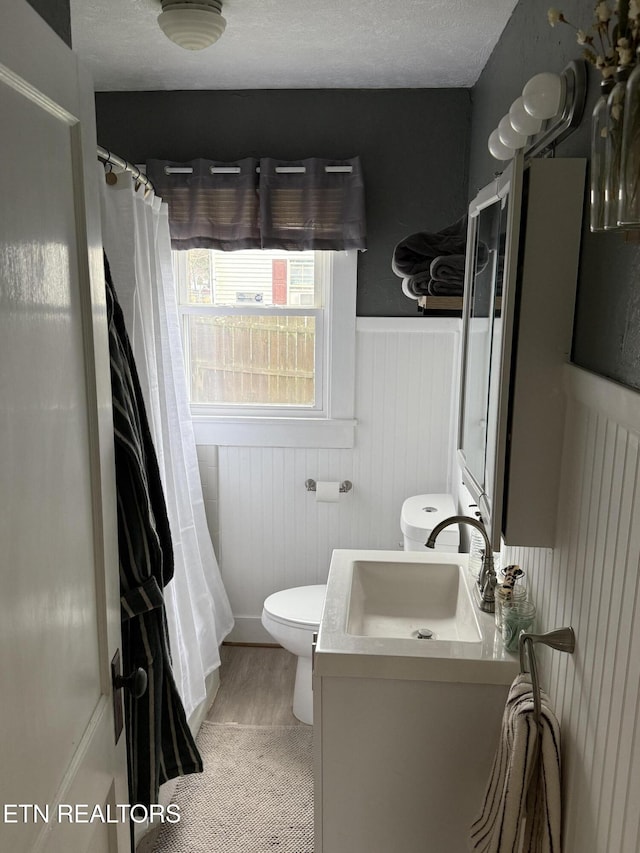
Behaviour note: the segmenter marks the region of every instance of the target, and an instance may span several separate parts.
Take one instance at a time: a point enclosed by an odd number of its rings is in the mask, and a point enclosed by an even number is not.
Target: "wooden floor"
[[[207,717],[210,722],[268,726],[291,725],[304,725],[293,714],[291,709],[295,676],[296,657],[281,647],[259,647],[223,645],[221,651],[221,686]]]

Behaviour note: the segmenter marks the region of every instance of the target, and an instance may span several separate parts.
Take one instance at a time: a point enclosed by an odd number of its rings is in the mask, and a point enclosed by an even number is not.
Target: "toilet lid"
[[[319,628],[326,591],[326,584],[304,586],[283,590],[272,594],[264,601],[264,611],[273,619],[284,624],[292,624],[315,629]]]

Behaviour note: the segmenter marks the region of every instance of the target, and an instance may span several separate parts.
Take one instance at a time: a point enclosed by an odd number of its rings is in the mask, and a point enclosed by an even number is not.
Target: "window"
[[[244,250],[235,252],[196,249],[175,254],[178,267],[185,267],[179,276],[184,349],[192,405],[218,408],[241,407],[248,410],[285,408],[292,414],[323,410],[322,367],[325,277],[322,254],[309,251],[297,253],[275,250]]]
[[[242,250],[228,253],[207,248],[173,252],[188,388],[199,441],[206,435],[204,443],[233,444],[270,444],[318,446],[351,446],[352,438],[346,438],[345,425],[353,416],[353,378],[355,315],[355,252],[329,252],[270,250]],[[342,435],[330,436],[326,428],[331,425]],[[310,430],[319,437],[318,428],[325,438],[309,440]],[[306,439],[300,432],[306,427]]]

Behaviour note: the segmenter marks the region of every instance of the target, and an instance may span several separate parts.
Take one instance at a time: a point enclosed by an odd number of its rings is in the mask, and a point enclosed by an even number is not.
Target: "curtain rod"
[[[210,166],[209,171],[212,175],[217,174],[241,174],[241,168],[237,166]],[[279,174],[305,174],[307,169],[303,166],[277,166],[274,171]],[[325,173],[346,173],[350,174],[354,171],[352,166],[334,165],[328,165],[324,167]],[[178,167],[164,166],[164,172],[166,175],[179,174],[193,174],[193,167]],[[256,166],[255,172],[260,174],[260,166]]]
[[[109,163],[133,174],[134,179],[154,192],[155,188],[149,178],[136,166],[98,145],[97,148],[97,158],[105,164]]]

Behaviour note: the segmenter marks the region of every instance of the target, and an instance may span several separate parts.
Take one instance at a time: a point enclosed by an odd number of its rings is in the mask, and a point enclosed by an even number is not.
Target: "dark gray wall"
[[[26,0],[65,42],[70,48],[71,46],[70,0]]]
[[[99,144],[136,164],[151,158],[185,161],[198,157],[230,161],[247,156],[271,156],[290,160],[313,156],[333,158],[361,157],[366,183],[368,250],[359,257],[357,314],[376,316],[416,315],[416,303],[402,295],[400,279],[391,272],[390,263],[394,245],[409,234],[420,230],[435,231],[456,220],[466,209],[470,99],[468,90],[303,90],[98,93],[96,97]]]
[[[578,365],[640,390],[640,245],[625,242],[621,233],[591,233],[588,228],[588,196],[585,190],[585,213],[574,332],[573,359]],[[520,0],[499,42],[472,93],[472,123],[469,176],[469,197],[473,196],[502,167],[487,151],[487,138],[530,77],[541,71],[561,71],[570,60],[579,58],[581,48],[577,45],[574,32],[566,25],[549,26],[546,16],[547,5]],[[584,118],[575,133],[557,147],[557,157],[589,157],[591,112],[599,94],[600,75],[589,65],[589,90]],[[583,0],[567,0],[561,5],[565,17],[577,26],[587,30],[591,26],[594,3]]]

